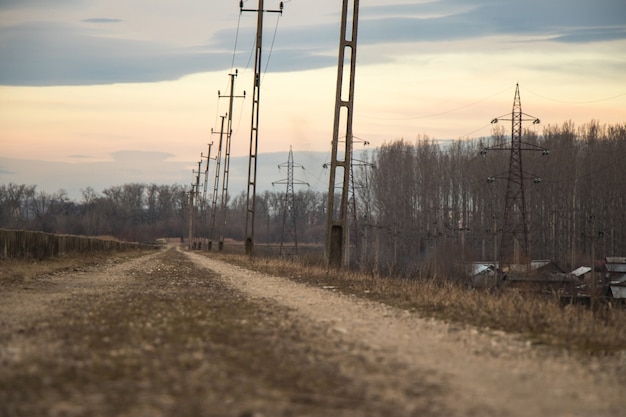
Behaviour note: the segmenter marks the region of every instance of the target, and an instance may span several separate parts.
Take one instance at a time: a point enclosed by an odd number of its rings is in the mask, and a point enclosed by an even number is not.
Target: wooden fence
[[[91,237],[67,235],[59,235],[41,232],[18,230],[10,230],[0,229],[0,259],[42,259],[61,256],[68,253],[88,253],[108,251],[125,251],[151,247],[150,245],[145,245],[134,242],[123,242],[114,240]]]

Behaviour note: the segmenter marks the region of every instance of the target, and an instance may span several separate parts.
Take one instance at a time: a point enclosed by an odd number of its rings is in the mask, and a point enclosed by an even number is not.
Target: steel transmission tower
[[[545,155],[549,154],[548,149],[522,141],[522,122],[531,120],[534,125],[540,123],[539,119],[522,112],[519,90],[520,85],[516,84],[515,95],[510,119],[504,116],[492,119],[491,124],[497,123],[501,120],[511,121],[512,126],[510,147],[504,144],[486,148],[480,152],[483,154],[490,150],[506,150],[510,152],[509,169],[507,176],[493,176],[488,178],[488,182],[492,182],[499,178],[506,178],[507,182],[500,248],[498,259],[501,268],[505,265],[527,263],[529,259],[529,234],[526,211],[524,180],[533,179],[535,183],[539,183],[541,179],[523,170],[522,151],[541,151]]]
[[[257,12],[257,28],[255,50],[255,66],[254,83],[252,105],[252,116],[248,168],[247,197],[245,227],[246,231],[245,252],[250,255],[253,253],[255,224],[256,185],[257,169],[258,139],[260,95],[261,85],[263,22],[264,12],[282,14],[283,8],[283,4],[281,1],[279,10],[264,10],[264,0],[258,0],[258,9],[243,9],[243,1],[240,2],[240,12]]]
[[[349,188],[352,158],[353,138],[352,130],[357,43],[359,0],[352,0],[352,12],[349,16],[349,6],[350,0],[343,0],[337,79],[330,174],[329,183],[325,256],[327,266],[339,268],[348,266],[350,259],[349,249],[350,243],[348,205],[350,196]],[[337,177],[341,178],[341,198],[338,210],[335,206],[335,193]],[[349,65],[349,83],[346,92],[343,87],[344,67],[347,58]],[[340,130],[343,126],[345,130],[345,148],[340,151],[339,146]],[[347,30],[350,23],[352,30]]]
[[[296,216],[295,201],[294,184],[301,185],[305,185],[309,186],[309,184],[303,181],[294,179],[294,167],[304,168],[302,165],[294,163],[293,156],[292,147],[290,146],[288,161],[278,165],[279,169],[282,167],[287,167],[287,178],[272,183],[272,185],[282,184],[286,184],[286,190],[283,208],[283,219],[281,235],[280,254],[282,257],[284,244],[286,237],[291,239],[294,244],[294,251],[297,252],[297,237]]]

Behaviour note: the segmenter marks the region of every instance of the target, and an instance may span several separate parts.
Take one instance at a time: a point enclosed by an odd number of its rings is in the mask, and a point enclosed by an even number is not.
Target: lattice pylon
[[[523,142],[522,137],[523,132],[522,123],[529,120],[534,124],[539,124],[539,119],[522,112],[519,84],[516,84],[513,106],[510,119],[503,117],[494,118],[491,123],[496,123],[500,120],[510,120],[512,128],[510,146],[497,146],[486,148],[483,152],[490,150],[509,150],[509,169],[506,178],[507,182],[505,198],[505,206],[502,224],[502,232],[500,244],[499,259],[500,266],[525,263],[529,261],[529,234],[526,210],[524,180],[533,178],[536,182],[540,181],[537,177],[524,171],[522,159],[522,151],[542,151],[544,155],[549,153],[547,149],[530,143]],[[503,177],[493,176],[488,181]]]
[[[294,179],[294,167],[302,167],[303,166],[294,162],[292,147],[290,146],[288,161],[285,163],[279,164],[279,168],[283,167],[287,167],[287,178],[279,181],[273,182],[272,185],[281,184],[286,184],[286,190],[283,202],[283,217],[280,247],[280,255],[282,256],[285,249],[284,244],[289,241],[293,242],[293,250],[297,253],[298,246],[297,237],[297,217],[295,201],[294,184],[305,185],[310,185],[303,181]]]
[[[529,248],[528,239],[528,228],[526,212],[521,145],[522,141],[522,116],[521,101],[519,93],[519,85],[516,85],[515,95],[511,119],[512,127],[512,135],[509,165],[509,171],[505,199],[505,208],[503,222],[503,235],[500,248],[501,258],[510,259],[512,249],[513,259],[516,264],[520,263],[520,257],[527,257]]]

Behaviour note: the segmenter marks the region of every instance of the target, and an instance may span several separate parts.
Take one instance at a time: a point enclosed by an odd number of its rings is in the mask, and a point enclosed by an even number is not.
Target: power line
[[[265,75],[267,72],[268,68],[271,58],[275,41],[279,22],[282,15],[280,13],[277,17],[272,40],[266,63],[261,81],[261,83],[264,79]]]
[[[532,91],[532,90],[525,88],[525,91],[527,91],[534,95],[543,99],[555,102],[569,104],[590,104],[604,102],[612,100],[624,96],[626,96],[626,92],[621,93],[616,95],[604,98],[591,100],[587,101],[573,101],[557,99],[551,98]]]
[[[439,112],[430,113],[421,115],[405,117],[397,118],[393,118],[377,116],[366,116],[369,118],[383,120],[395,120],[399,121],[406,120],[414,120],[427,118],[447,114],[470,107],[502,94],[505,92],[510,91],[511,87],[507,86],[506,88],[498,92],[485,97],[470,103]]]
[[[238,17],[237,28],[236,33],[234,46],[232,58],[231,63],[231,74],[234,67],[234,64],[236,53],[238,41],[239,32],[240,28],[241,14],[241,12]]]

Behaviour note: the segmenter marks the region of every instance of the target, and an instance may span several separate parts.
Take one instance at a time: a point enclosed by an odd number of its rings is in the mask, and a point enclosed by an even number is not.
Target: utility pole
[[[201,152],[201,158],[206,159],[206,163],[204,173],[203,191],[201,201],[201,209],[200,211],[201,223],[204,227],[203,228],[207,234],[206,236],[207,240],[207,247],[210,251],[209,231],[207,225],[207,215],[206,210],[208,209],[207,202],[207,196],[208,176],[210,165],[212,142],[208,144],[208,153],[205,157]],[[202,246],[202,240],[200,244]]]
[[[193,223],[194,201],[194,192],[195,194],[194,188],[195,184],[192,183],[189,193],[188,210],[188,249],[192,249],[193,243]]]
[[[358,159],[353,158],[350,165],[350,182],[349,189],[350,193],[349,202],[349,211],[351,211],[352,217],[352,223],[350,228],[351,234],[351,239],[354,243],[356,252],[358,257],[359,251],[359,243],[360,245],[359,232],[358,214],[357,205],[357,187],[354,178],[354,167],[360,167],[363,169],[370,167],[374,167],[374,164]],[[365,201],[366,208],[365,210],[366,216],[369,215],[369,202]],[[368,145],[369,141],[364,141],[364,145]],[[367,183],[367,173],[364,177]],[[363,251],[360,255],[363,260]],[[367,241],[363,242],[366,246]]]
[[[226,224],[226,206],[227,200],[229,179],[230,153],[232,138],[233,106],[235,98],[246,98],[246,93],[244,90],[243,95],[234,95],[234,89],[235,79],[239,73],[237,69],[234,74],[229,74],[230,80],[230,92],[228,96],[229,98],[229,110],[227,114],[227,123],[226,138],[224,160],[224,172],[222,182],[222,186],[220,204],[220,211],[222,215],[222,220],[220,226],[218,242],[218,250],[222,252],[224,245],[224,231]],[[218,97],[227,97],[221,95],[218,90]],[[221,144],[220,146],[220,154],[221,152]],[[216,199],[216,194],[214,196]]]
[[[272,185],[281,184],[286,184],[286,190],[283,208],[283,220],[281,236],[280,251],[280,255],[283,256],[283,247],[287,233],[292,238],[294,245],[294,250],[297,254],[297,238],[296,215],[295,203],[294,184],[305,185],[309,186],[309,184],[303,181],[294,179],[293,169],[297,166],[303,169],[302,165],[294,163],[293,156],[292,147],[290,146],[288,161],[278,165],[279,169],[282,167],[287,167],[287,178],[279,181],[273,182]]]
[[[521,264],[522,258],[528,266],[529,260],[529,237],[525,201],[524,179],[533,179],[534,183],[540,183],[541,179],[524,171],[522,161],[522,151],[540,151],[546,156],[550,152],[545,148],[522,141],[522,121],[530,121],[534,124],[540,123],[539,119],[522,112],[519,90],[520,85],[516,84],[512,113],[510,118],[504,118],[506,115],[495,118],[491,121],[492,125],[502,120],[512,121],[511,142],[509,146],[503,144],[483,149],[481,155],[491,150],[505,150],[510,152],[509,169],[507,177],[497,176],[488,177],[487,181],[491,183],[498,178],[506,178],[507,182],[502,230],[502,235],[500,243],[499,262],[501,269],[504,265]]]
[[[218,187],[219,189],[219,182],[221,158],[221,153],[223,141],[224,131],[224,125],[226,116],[221,116],[221,125],[218,144],[218,149],[216,157],[216,166],[215,173],[214,186],[212,198],[211,217],[209,229],[208,244],[208,248],[209,252],[212,249],[212,245],[214,233],[216,210]],[[219,90],[218,95],[219,97]]]
[[[194,195],[194,197],[192,197],[192,206],[193,214],[197,214],[197,211],[195,206],[196,205],[197,205],[199,200],[200,180],[201,169],[202,159],[198,162],[198,169],[197,171],[193,171],[196,175],[196,181],[195,185],[193,189],[195,190]],[[193,248],[196,249],[198,244],[197,239],[197,235],[193,243]],[[193,205],[195,199],[195,205],[194,204]],[[196,226],[197,230],[198,226]]]
[[[328,198],[326,242],[325,252],[326,262],[329,267],[339,268],[348,266],[350,259],[349,249],[350,241],[348,208],[349,202],[349,188],[352,158],[352,150],[353,134],[352,130],[357,43],[359,0],[352,0],[352,12],[349,16],[348,4],[351,0],[343,0],[337,79],[331,161]],[[341,178],[341,199],[338,211],[335,206],[335,190],[337,177]],[[343,87],[344,67],[347,58],[349,62],[349,79],[348,88],[345,92]],[[339,146],[340,130],[343,125],[345,132],[345,148],[340,151]],[[348,26],[351,22],[350,32]],[[342,95],[347,92],[347,96]]]
[[[280,2],[280,10],[264,10],[264,0],[258,0],[258,9],[244,9],[242,0],[240,3],[240,12],[257,12],[257,29],[255,51],[255,70],[253,87],[252,114],[248,169],[247,195],[245,227],[246,231],[245,250],[246,254],[253,255],[255,222],[256,184],[257,170],[258,138],[260,103],[261,77],[263,25],[263,17],[265,12],[282,14],[283,8],[283,2]]]

